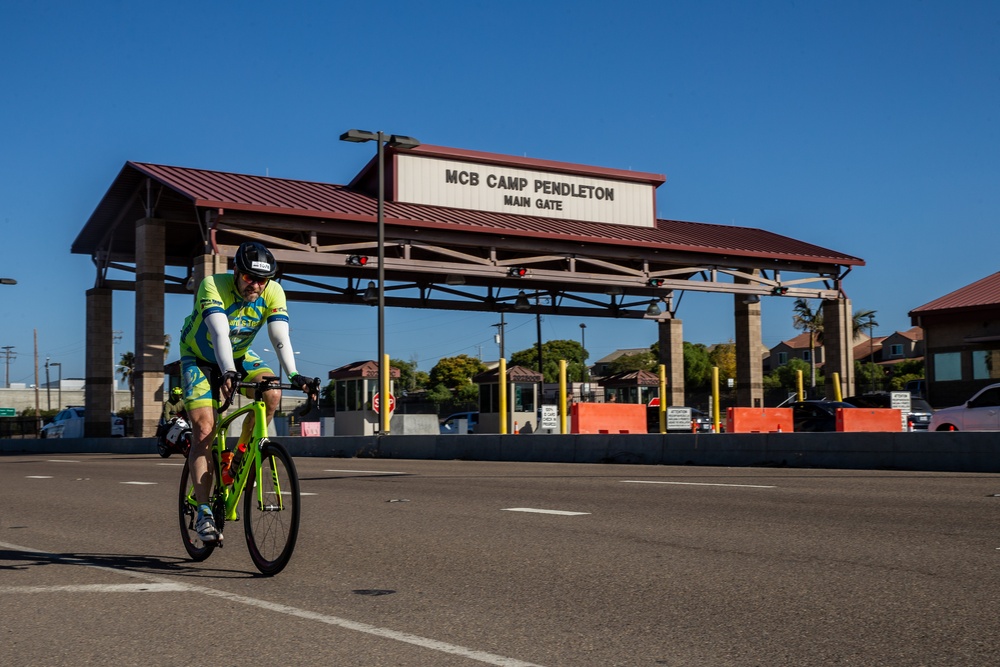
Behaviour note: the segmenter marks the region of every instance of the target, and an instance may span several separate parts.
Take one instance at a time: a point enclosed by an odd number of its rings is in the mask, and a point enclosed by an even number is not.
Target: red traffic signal
[[[347,264],[353,266],[365,266],[367,263],[369,258],[367,256],[357,255],[352,255],[347,258]]]
[[[527,269],[524,267],[511,267],[508,271],[508,275],[511,277],[524,277],[527,273]]]
[[[648,280],[648,285],[652,287],[660,287],[665,283],[664,279],[653,278]]]

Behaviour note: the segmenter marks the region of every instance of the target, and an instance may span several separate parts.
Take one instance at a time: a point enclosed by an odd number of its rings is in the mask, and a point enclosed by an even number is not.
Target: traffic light
[[[367,263],[369,258],[367,256],[357,255],[352,255],[347,258],[347,264],[353,266],[365,266]]]
[[[516,277],[520,278],[525,276],[527,273],[527,269],[524,267],[510,267],[508,271],[508,276],[512,277]]]
[[[773,288],[772,293],[775,295],[782,296],[788,293],[788,287],[782,286],[780,285]]]
[[[656,288],[660,287],[665,283],[664,279],[654,278],[648,280],[648,285],[651,287],[656,287]]]

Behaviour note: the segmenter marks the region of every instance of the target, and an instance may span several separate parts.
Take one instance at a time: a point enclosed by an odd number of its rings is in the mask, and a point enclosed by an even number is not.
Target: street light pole
[[[390,409],[389,386],[389,369],[385,357],[384,287],[385,275],[384,182],[384,145],[404,149],[411,149],[420,145],[419,141],[411,137],[396,135],[387,135],[382,131],[374,132],[352,129],[340,135],[340,140],[361,143],[371,141],[377,142],[377,172],[378,176],[377,197],[377,278],[378,282],[377,289],[377,343],[378,392],[380,396],[379,423],[378,435],[386,435],[389,431],[389,413]]]
[[[49,372],[50,361],[50,357],[47,356],[45,365],[46,379],[47,406],[47,410],[51,412],[51,392]]]

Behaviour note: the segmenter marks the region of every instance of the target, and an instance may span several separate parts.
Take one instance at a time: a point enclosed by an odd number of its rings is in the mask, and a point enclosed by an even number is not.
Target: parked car
[[[857,407],[850,403],[824,400],[807,400],[789,404],[793,412],[793,427],[795,432],[831,432],[836,431],[836,412],[838,408],[853,409]]]
[[[84,426],[85,408],[78,406],[70,406],[58,412],[52,421],[42,426],[40,433],[40,438],[84,438]],[[125,433],[125,425],[123,417],[111,414],[111,435],[117,437],[123,437]]]
[[[910,411],[907,417],[908,422],[913,430],[927,430],[931,420],[934,410],[926,400],[911,394]],[[858,407],[891,408],[891,395],[886,392],[874,392],[858,396],[848,397],[843,400]]]
[[[964,404],[957,406],[939,409],[935,411],[930,421],[928,429],[934,431],[993,431],[1000,430],[1000,384],[992,384],[982,389]]]
[[[441,420],[440,429],[440,434],[458,434],[458,424],[459,420],[463,419],[467,420],[467,433],[474,433],[478,424],[479,412],[466,412],[454,413]]]

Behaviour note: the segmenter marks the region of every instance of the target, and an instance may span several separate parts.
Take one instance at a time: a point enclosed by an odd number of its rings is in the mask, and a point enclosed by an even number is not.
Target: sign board
[[[912,412],[911,392],[903,392],[895,391],[890,393],[890,408],[901,410],[901,418],[902,422],[901,429],[906,432],[907,428],[908,415]]]
[[[654,397],[652,398],[651,398],[647,405],[647,407],[652,408],[661,406],[660,405],[660,401],[659,397]]]
[[[541,428],[555,430],[559,428],[558,417],[558,409],[556,405],[541,405]]]
[[[373,397],[372,402],[372,408],[375,413],[379,415],[380,407],[380,397],[379,393],[375,393]],[[396,403],[394,394],[389,393],[389,409],[390,415],[395,409],[395,403]]]
[[[691,409],[686,407],[668,407],[666,410],[666,427],[668,431],[690,431],[692,427]]]
[[[12,417],[16,416],[16,408],[0,408],[0,417]]]
[[[561,219],[650,227],[655,225],[655,187],[651,184],[566,173],[437,158],[401,153],[396,155],[396,200],[402,202]]]

